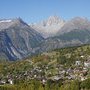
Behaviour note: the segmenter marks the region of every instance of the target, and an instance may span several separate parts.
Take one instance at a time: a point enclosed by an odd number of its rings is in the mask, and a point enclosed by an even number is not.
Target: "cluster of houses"
[[[12,79],[6,79],[8,80],[4,79],[1,79],[0,81],[0,85],[9,84],[13,85],[14,84]]]
[[[14,78],[15,77],[16,77],[15,80],[16,79],[20,78],[18,79],[23,78],[25,79],[26,78],[30,80],[31,79],[36,79],[40,80],[44,85],[47,81],[47,80],[51,79],[49,80],[57,81],[62,79],[63,80],[73,80],[77,79],[81,81],[82,81],[88,78],[88,74],[90,71],[90,59],[87,60],[83,62],[78,60],[74,62],[76,63],[72,66],[75,66],[73,68],[71,67],[67,68],[63,68],[63,65],[59,65],[58,67],[58,64],[55,68],[57,69],[58,73],[56,75],[52,75],[52,74],[49,69],[50,69],[48,65],[44,66],[43,64],[43,67],[37,66],[33,67],[32,70],[24,71],[24,72],[17,75],[17,76],[7,78],[6,80],[4,79],[2,80],[1,78],[0,83],[0,85],[7,84],[12,84],[10,85],[14,84]],[[48,74],[51,74],[49,75],[47,75],[47,72],[48,71],[50,72]],[[83,59],[83,56],[82,57]]]

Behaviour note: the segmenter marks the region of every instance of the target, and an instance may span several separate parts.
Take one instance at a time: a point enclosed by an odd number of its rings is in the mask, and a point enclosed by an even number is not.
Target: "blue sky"
[[[90,0],[0,0],[0,19],[9,18],[13,18],[20,17],[28,23],[38,22],[49,17],[50,16],[56,15],[61,17],[66,20],[67,20],[76,16],[80,16],[89,18],[90,20]]]

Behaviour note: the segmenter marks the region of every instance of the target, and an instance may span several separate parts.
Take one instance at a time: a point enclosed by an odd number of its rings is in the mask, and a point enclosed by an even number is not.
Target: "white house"
[[[86,67],[90,67],[90,62],[84,62],[84,66]]]
[[[77,61],[76,60],[75,65],[79,66],[77,65],[81,65],[81,61]]]
[[[13,84],[13,80],[9,79],[8,82],[12,85]]]

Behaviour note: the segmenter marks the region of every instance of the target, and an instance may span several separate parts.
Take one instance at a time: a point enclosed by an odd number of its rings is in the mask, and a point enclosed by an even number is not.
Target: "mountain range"
[[[39,23],[31,24],[30,25],[24,22],[21,18],[11,19],[6,19],[0,20],[0,59],[5,60],[13,60],[22,59],[30,55],[47,51],[59,48],[75,46],[86,44],[90,44],[90,23],[89,19],[81,17],[76,17],[68,21],[66,21],[62,19],[57,16],[50,16],[48,19],[40,22]]]
[[[43,52],[44,51],[46,51],[59,48],[66,47],[74,46],[86,44],[90,44],[90,21],[88,19],[79,17],[76,17],[66,22],[61,29],[59,29],[55,35],[56,36],[50,37],[46,39],[41,43],[40,48],[39,50]]]
[[[4,60],[4,58],[8,60],[12,60],[21,59],[29,55],[30,55],[35,52],[34,48],[43,40],[43,38],[39,33],[34,30],[27,24],[21,19],[19,18],[15,19],[9,20],[1,20],[0,23],[0,58],[1,56]]]

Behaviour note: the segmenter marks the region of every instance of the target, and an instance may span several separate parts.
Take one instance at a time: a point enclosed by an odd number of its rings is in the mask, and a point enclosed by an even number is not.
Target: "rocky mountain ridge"
[[[40,26],[38,31],[38,28],[32,28],[34,27],[33,24],[29,26],[28,24],[24,22],[21,18],[13,19],[8,19],[0,20],[0,57],[3,61],[3,59],[12,60],[22,59],[29,56],[30,55],[36,54],[47,51],[52,50],[59,48],[75,46],[86,44],[90,44],[90,21],[88,19],[80,17],[76,17],[66,22],[58,17],[53,16],[48,19],[40,23],[39,23]],[[37,23],[35,26],[36,27],[38,25]]]
[[[12,60],[21,59],[29,55],[30,55],[35,52],[34,48],[43,40],[43,38],[39,33],[32,29],[29,25],[25,23],[22,19],[18,18],[19,19],[13,19],[10,21],[9,19],[7,23],[7,20],[1,21],[0,26],[0,55],[2,55],[2,57],[7,57],[7,59]]]
[[[43,51],[41,52],[46,51],[47,51],[59,48],[67,47],[81,45],[86,44],[90,44],[90,21],[88,19],[80,17],[76,17],[68,21],[64,24],[60,30],[58,30],[57,34],[55,36],[47,38],[48,39],[44,40],[40,46],[40,51]]]
[[[65,23],[65,21],[57,16],[50,16],[49,18],[38,23],[30,25],[30,26],[38,32],[45,38],[51,37],[56,35],[56,34],[61,28],[61,26],[62,28]]]

